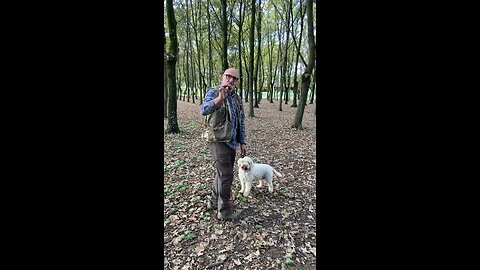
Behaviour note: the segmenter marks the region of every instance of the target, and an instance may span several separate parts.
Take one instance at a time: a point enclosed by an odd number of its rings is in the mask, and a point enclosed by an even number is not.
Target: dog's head
[[[252,159],[247,156],[246,156],[242,158],[240,158],[237,162],[238,168],[243,170],[244,171],[250,171],[253,165],[253,163]]]

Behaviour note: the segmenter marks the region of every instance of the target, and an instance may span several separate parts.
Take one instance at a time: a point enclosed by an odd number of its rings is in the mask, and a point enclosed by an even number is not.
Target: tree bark
[[[294,94],[293,99],[293,103],[291,107],[297,107],[297,94],[299,91],[298,86],[299,88],[299,79],[297,75],[297,74],[299,59],[301,52],[300,50],[301,46],[302,37],[303,31],[303,25],[304,17],[303,6],[301,6],[300,9],[300,25],[299,42],[298,46],[296,46],[297,51],[295,64],[294,75],[294,87],[293,92]],[[295,42],[295,35],[296,34],[292,33],[292,37]],[[292,32],[293,30],[293,22],[292,24]]]
[[[258,7],[258,20],[256,21],[257,27],[257,53],[256,58],[255,73],[254,77],[255,93],[255,103],[254,108],[259,108],[258,103],[259,105],[259,97],[258,97],[260,93],[258,76],[259,72],[260,57],[261,47],[261,0],[259,0]]]
[[[288,99],[287,99],[289,88],[287,84],[287,74],[291,74],[288,70],[288,47],[290,35],[290,26],[289,28],[290,20],[290,12],[287,12],[286,17],[286,24],[285,22],[286,30],[286,39],[284,51],[283,58],[282,81],[282,87],[284,92],[285,90],[285,104],[287,104]],[[283,96],[281,94],[280,96],[280,103],[281,105],[282,101]],[[292,1],[291,0],[288,2],[290,3]],[[281,111],[281,106],[280,109]]]
[[[251,7],[252,11],[251,12],[252,16],[251,20],[250,39],[250,62],[249,69],[250,67],[249,78],[249,97],[250,101],[249,106],[249,117],[254,117],[254,100],[253,95],[254,91],[253,86],[254,64],[254,42],[255,20],[255,0],[251,0]]]
[[[228,48],[228,34],[227,11],[227,7],[226,0],[221,0],[221,12],[222,20],[221,18],[222,38],[222,64],[223,68],[222,71],[223,71],[229,68],[228,61],[227,46]]]
[[[315,91],[316,79],[316,67],[315,67],[312,74],[314,75],[312,75],[313,77],[313,81],[311,87],[310,86],[311,92],[310,100],[309,104],[313,104],[314,100],[315,93],[316,89]],[[316,98],[315,101],[316,103]]]
[[[310,82],[312,72],[314,67],[315,61],[315,44],[313,32],[313,5],[312,0],[306,0],[307,11],[306,9],[307,17],[307,26],[309,54],[308,64],[301,78],[302,83],[301,86],[302,91],[299,106],[296,112],[294,122],[291,128],[302,129],[302,121],[307,99],[307,94]]]
[[[246,5],[243,2],[243,0],[241,0],[239,4],[240,4],[239,9],[239,16],[238,25],[239,29],[238,36],[238,49],[239,77],[240,75],[239,82],[239,94],[242,101],[243,99],[243,84],[244,80],[243,80],[242,59],[242,48],[241,41],[243,38],[242,34],[243,32],[244,13]]]
[[[173,6],[173,0],[166,0],[167,18],[168,26],[169,30],[170,48],[167,49],[167,76],[169,79],[169,86],[168,113],[168,124],[166,132],[169,133],[179,133],[179,129],[178,125],[177,118],[176,83],[176,65],[178,53],[178,45],[176,29],[176,21]]]
[[[168,81],[167,70],[166,59],[164,59],[164,118],[167,118],[167,114],[168,114],[167,110],[168,106]],[[167,51],[166,50],[166,42],[165,29],[164,32],[163,38],[164,46],[164,58],[165,56]]]
[[[209,12],[210,6],[210,0],[207,1],[207,6],[206,10],[207,16],[208,36],[208,72],[209,76],[208,77],[208,85],[210,86],[212,85],[213,75],[213,69],[212,50],[212,42],[210,42],[211,40],[211,25],[210,10]]]

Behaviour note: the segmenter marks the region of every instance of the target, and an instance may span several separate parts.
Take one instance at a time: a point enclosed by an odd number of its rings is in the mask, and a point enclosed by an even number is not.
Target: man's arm
[[[217,109],[219,108],[219,104],[225,99],[227,94],[225,89],[223,88],[225,87],[219,87],[219,89],[214,88],[210,88],[205,95],[204,101],[203,102],[200,107],[200,111],[201,115],[207,115],[212,113]]]
[[[200,107],[200,111],[201,115],[208,115],[214,112],[217,108],[215,105],[215,99],[217,95],[217,92],[215,88],[210,88],[205,95],[205,97]]]

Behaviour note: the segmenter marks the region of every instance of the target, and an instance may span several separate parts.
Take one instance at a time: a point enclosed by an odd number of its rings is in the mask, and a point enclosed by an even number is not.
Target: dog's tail
[[[282,177],[282,173],[281,175],[278,171],[277,172],[274,168],[273,171],[278,177]]]

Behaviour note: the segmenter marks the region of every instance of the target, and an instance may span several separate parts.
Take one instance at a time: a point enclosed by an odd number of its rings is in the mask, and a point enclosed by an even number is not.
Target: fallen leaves
[[[316,246],[309,241],[315,241],[316,215],[316,162],[315,125],[313,113],[305,114],[303,122],[305,129],[296,131],[290,128],[296,108],[284,107],[282,112],[278,112],[278,102],[272,104],[262,100],[259,108],[255,109],[255,118],[246,118],[248,155],[256,162],[269,164],[282,174],[282,178],[274,176],[274,192],[270,194],[265,184],[261,189],[254,185],[250,197],[246,198],[239,192],[238,169],[234,167],[234,177],[232,197],[237,207],[244,209],[244,216],[239,223],[221,222],[216,219],[216,212],[206,210],[206,196],[210,195],[214,174],[213,161],[206,143],[200,136],[203,119],[198,113],[198,104],[177,101],[178,122],[182,134],[165,134],[164,153],[164,269],[280,269],[284,266],[288,269],[313,269],[316,263]],[[313,106],[307,106],[305,110],[313,112]]]
[[[204,255],[203,254],[203,252],[208,245],[208,242],[201,242],[195,247],[195,251],[197,255],[198,256]]]

